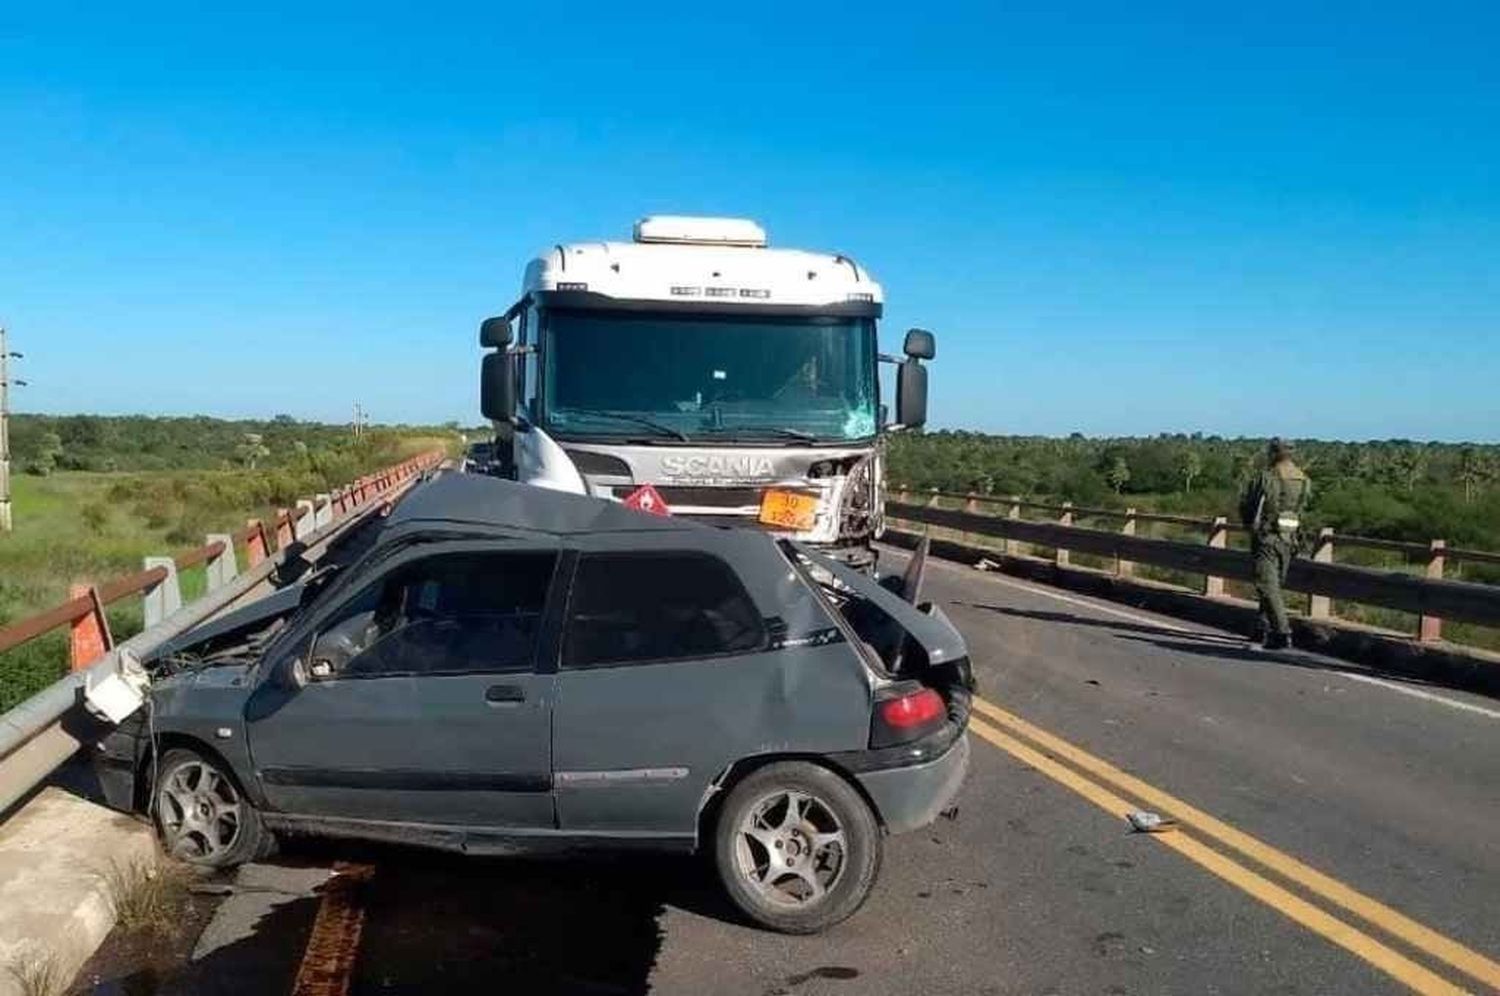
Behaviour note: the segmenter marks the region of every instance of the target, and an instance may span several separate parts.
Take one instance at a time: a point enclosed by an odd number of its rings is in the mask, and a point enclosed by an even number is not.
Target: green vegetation
[[[206,533],[237,531],[248,517],[270,518],[276,507],[290,506],[298,498],[346,484],[356,477],[434,447],[456,447],[458,437],[445,427],[373,428],[357,439],[344,427],[299,422],[283,417],[267,422],[234,422],[215,419],[23,415],[13,418],[13,459],[27,471],[13,477],[14,533],[0,535],[0,626],[65,601],[69,582],[100,582],[141,569],[143,556],[171,553],[202,544]],[[0,655],[0,712],[55,680],[66,666],[66,630],[61,630]],[[118,640],[137,632],[142,624],[139,599],[127,599],[108,610],[112,632]],[[202,590],[202,567],[182,574],[185,599]]]
[[[1202,516],[1227,515],[1233,520],[1237,493],[1251,473],[1264,465],[1265,440],[1178,435],[1149,438],[1090,439],[1076,434],[1067,438],[993,436],[968,432],[904,433],[892,438],[888,461],[892,481],[907,487],[1066,500],[1091,507],[1126,508]],[[1456,546],[1500,551],[1500,446],[1396,441],[1357,443],[1302,441],[1297,444],[1297,460],[1315,480],[1313,526],[1329,525],[1344,533],[1424,543],[1439,536]]]
[[[887,454],[893,486],[1022,497],[1044,502],[1069,501],[1084,507],[1166,513],[1206,518],[1222,514],[1235,523],[1238,492],[1251,473],[1263,466],[1266,440],[1177,434],[1148,438],[1022,437],[948,431],[894,435]],[[1500,445],[1419,443],[1404,440],[1357,442],[1298,441],[1296,458],[1314,479],[1314,499],[1307,518],[1308,536],[1327,525],[1344,534],[1425,544],[1437,537],[1456,547],[1500,552]],[[1335,548],[1338,562],[1415,572],[1422,568],[1399,554],[1346,547]],[[1402,631],[1414,630],[1415,619],[1388,609],[1339,603],[1334,610],[1341,616]],[[1500,630],[1449,623],[1443,633],[1449,639],[1500,649]],[[1500,584],[1500,567],[1449,562],[1447,577]],[[1202,542],[1203,530],[1161,524],[1141,525],[1139,535]],[[1202,580],[1140,565],[1140,575],[1194,586]],[[1078,516],[1078,525],[1119,528],[1119,521]],[[1075,555],[1073,562],[1091,566],[1089,558]],[[1249,594],[1245,587],[1231,584],[1234,594]]]

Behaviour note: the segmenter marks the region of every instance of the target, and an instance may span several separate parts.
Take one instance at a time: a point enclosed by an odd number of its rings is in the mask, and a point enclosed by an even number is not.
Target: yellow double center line
[[[1211,839],[1415,949],[1500,992],[1500,963],[1427,927],[1290,856],[1090,754],[1002,708],[976,697],[976,715],[971,718],[971,732],[1118,817],[1147,804],[1178,820],[1181,831],[1156,835],[1157,840],[1215,875],[1360,958],[1419,993],[1463,995],[1466,991],[1362,930],[1338,918],[1262,874],[1207,846],[1199,837]]]

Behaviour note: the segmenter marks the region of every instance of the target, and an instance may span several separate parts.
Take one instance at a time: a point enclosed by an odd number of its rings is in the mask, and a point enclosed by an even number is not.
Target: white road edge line
[[[1188,634],[1219,635],[1216,631],[1195,629],[1177,624],[1155,617],[1086,599],[1075,597],[1021,582],[991,571],[977,571],[971,567],[938,561],[943,567],[982,575],[991,581],[1009,587],[1054,599],[1065,603],[1088,608],[1129,620],[1148,624],[1166,630]]]
[[[1215,631],[1195,629],[1178,625],[1154,617],[1075,597],[1017,581],[993,572],[980,572],[962,565],[938,561],[943,567],[983,574],[990,581],[1013,588],[1133,621],[1145,623],[1170,631],[1198,635],[1219,635]],[[1331,671],[1348,679],[1381,687],[1401,694],[1494,719],[1500,720],[1500,711],[1460,700],[1450,698],[1397,682],[1362,674],[1339,670]]]
[[[1489,718],[1500,720],[1500,710],[1491,709],[1471,703],[1442,696],[1420,689],[1372,676],[1355,673],[1343,672],[1343,676],[1349,679],[1379,686],[1402,694],[1485,716]]]

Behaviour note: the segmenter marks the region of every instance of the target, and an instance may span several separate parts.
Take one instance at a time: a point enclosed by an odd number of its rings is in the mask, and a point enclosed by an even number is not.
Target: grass
[[[128,863],[112,862],[103,874],[110,904],[116,919],[116,929],[129,933],[167,934],[175,929],[179,912],[187,892],[189,875],[184,867],[172,861],[138,859]]]
[[[433,437],[405,437],[396,450],[371,453],[363,466],[337,466],[338,479],[330,481],[316,465],[258,470],[186,470],[130,473],[60,472],[44,477],[18,475],[13,478],[14,532],[0,535],[0,627],[65,601],[70,583],[99,583],[140,570],[145,556],[174,554],[203,544],[205,534],[238,531],[250,516],[270,520],[276,507],[292,506],[295,500],[445,442]],[[66,627],[0,655],[0,713],[57,680],[67,668]],[[116,642],[138,633],[143,625],[140,598],[127,598],[106,610]],[[206,584],[203,566],[179,574],[184,602],[199,596]]]
[[[51,954],[29,951],[6,965],[5,970],[10,977],[19,996],[59,996],[66,987],[66,981],[55,957]]]

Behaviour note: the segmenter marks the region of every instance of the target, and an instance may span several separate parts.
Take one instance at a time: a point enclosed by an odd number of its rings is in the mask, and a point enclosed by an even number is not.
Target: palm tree
[[[1179,471],[1183,479],[1186,493],[1190,493],[1194,480],[1202,473],[1202,458],[1195,449],[1188,449],[1180,456]]]
[[[1106,480],[1117,495],[1121,493],[1124,486],[1129,482],[1131,475],[1128,464],[1123,456],[1116,456],[1112,465],[1106,473]]]
[[[1496,471],[1488,456],[1473,446],[1465,446],[1460,452],[1456,475],[1457,480],[1463,485],[1465,503],[1472,503],[1475,490],[1490,482],[1495,477]]]

